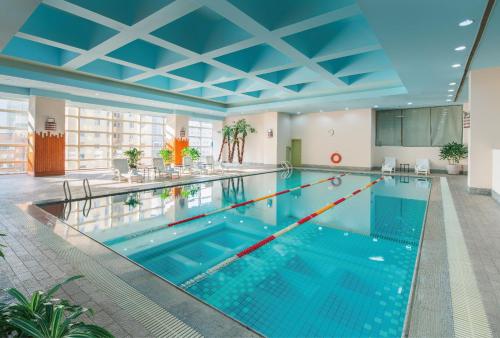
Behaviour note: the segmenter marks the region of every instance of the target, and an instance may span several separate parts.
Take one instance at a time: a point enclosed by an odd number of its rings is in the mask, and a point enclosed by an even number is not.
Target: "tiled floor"
[[[44,288],[68,276],[81,273],[78,264],[58,254],[56,250],[41,239],[42,225],[20,211],[14,204],[35,200],[58,198],[62,196],[62,178],[34,178],[22,175],[0,176],[0,232],[6,232],[9,236],[0,240],[7,243],[7,264],[0,264],[0,288],[15,286],[27,291]],[[412,310],[409,325],[409,337],[454,337],[454,333],[448,269],[448,262],[439,179],[435,179],[431,194]],[[447,177],[476,276],[478,285],[494,337],[500,336],[500,245],[500,206],[491,197],[467,194],[465,176]],[[61,295],[91,307],[96,311],[95,322],[108,328],[117,336],[149,337],[158,336],[147,329],[123,304],[119,305],[94,280],[82,279],[63,288]],[[192,299],[184,299],[169,304],[169,295],[161,305],[185,323],[194,335],[199,334],[207,336],[252,336],[252,333],[208,307],[200,308],[195,311],[191,308]],[[118,184],[111,182],[109,173],[77,173],[68,177],[73,183],[73,195],[82,195],[80,186],[83,176],[90,176],[94,194],[124,191],[132,187],[127,184]],[[156,300],[157,293],[143,289],[141,293]],[[143,185],[148,187],[167,184],[164,182]],[[47,231],[46,236],[58,237]],[[203,319],[210,318],[210,325]]]

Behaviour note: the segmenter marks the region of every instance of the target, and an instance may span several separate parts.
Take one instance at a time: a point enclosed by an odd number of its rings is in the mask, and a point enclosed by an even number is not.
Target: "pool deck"
[[[57,221],[35,210],[30,213],[29,201],[61,199],[63,179],[70,181],[74,198],[84,196],[80,181],[85,177],[89,177],[93,195],[123,192],[132,189],[142,189],[221,178],[218,174],[201,177],[184,177],[180,180],[128,184],[112,182],[109,172],[75,172],[62,177],[35,178],[25,175],[0,175],[0,233],[7,233],[0,241],[7,245],[5,262],[0,262],[0,289],[14,286],[25,292],[43,289],[72,275],[82,274],[86,277],[64,287],[59,295],[94,309],[96,313],[92,321],[107,328],[117,337],[202,337],[254,337],[259,335],[240,324],[139,267]],[[469,309],[484,309],[486,325],[493,336],[500,336],[500,228],[500,205],[491,197],[467,193],[466,176],[435,175],[433,182],[412,306],[407,329],[409,337],[454,337],[469,336],[463,328],[473,327],[478,311],[473,313],[460,311],[459,305]],[[473,272],[461,277],[462,265],[454,263],[464,255],[470,259],[468,266]],[[478,292],[476,297],[468,291],[462,296],[456,294],[457,285],[472,285]],[[446,193],[449,187],[458,222],[449,222],[450,208]],[[231,172],[225,175],[252,174],[272,170],[264,167]],[[447,241],[457,229],[463,237],[453,237],[452,245],[448,246]],[[443,190],[441,177],[445,177],[447,184]]]

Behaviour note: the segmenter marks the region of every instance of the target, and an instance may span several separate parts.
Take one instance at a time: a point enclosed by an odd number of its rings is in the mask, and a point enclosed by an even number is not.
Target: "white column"
[[[490,194],[492,186],[492,150],[495,148],[500,148],[500,69],[499,67],[471,71],[469,77],[469,89],[470,109],[471,117],[469,141],[468,176],[468,187],[471,192]]]

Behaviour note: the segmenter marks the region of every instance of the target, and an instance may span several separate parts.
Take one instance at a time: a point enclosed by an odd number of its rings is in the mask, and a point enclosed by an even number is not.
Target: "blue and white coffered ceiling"
[[[446,85],[450,82],[460,82],[464,67],[454,69],[449,66],[454,63],[465,64],[469,52],[458,53],[453,50],[458,45],[472,46],[478,27],[459,28],[457,23],[471,17],[478,24],[484,10],[485,1],[455,0],[402,1],[398,0],[64,0],[46,0],[29,9],[28,0],[8,0],[10,11],[29,12],[24,19],[5,41],[1,41],[0,74],[4,85],[15,85],[17,80],[45,90],[55,89],[85,96],[92,92],[140,100],[156,100],[188,110],[224,115],[229,113],[273,110],[288,111],[376,105],[397,106],[412,100],[416,103],[443,104],[448,94]]]

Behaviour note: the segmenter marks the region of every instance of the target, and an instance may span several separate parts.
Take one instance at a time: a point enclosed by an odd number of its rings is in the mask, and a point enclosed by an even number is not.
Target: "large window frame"
[[[190,146],[200,150],[201,156],[213,156],[213,123],[205,121],[197,120],[190,120],[188,124],[189,128],[188,133]]]
[[[24,98],[15,98],[4,96],[0,96],[0,114],[6,118],[0,118],[0,174],[26,173],[27,169],[28,140],[29,108],[29,100]],[[9,120],[14,121],[9,125]],[[6,117],[10,115],[11,119]],[[9,138],[13,139],[9,142]]]
[[[171,128],[168,124],[169,115],[107,109],[90,108],[74,106],[66,106],[66,170],[99,169],[105,169],[110,168],[112,159],[123,157],[123,151],[129,148],[136,147],[144,152],[140,161],[144,164],[152,164],[153,158],[160,157],[159,151],[170,137]],[[85,149],[102,150],[103,156],[85,158]],[[105,141],[94,143],[90,140],[84,141],[87,133],[92,135],[96,138]],[[82,126],[82,121],[94,121],[94,129]],[[128,139],[127,143],[123,143],[124,139]]]
[[[461,143],[463,140],[463,106],[444,106],[387,110],[376,110],[376,146],[418,147],[440,147],[449,142],[455,141]]]

